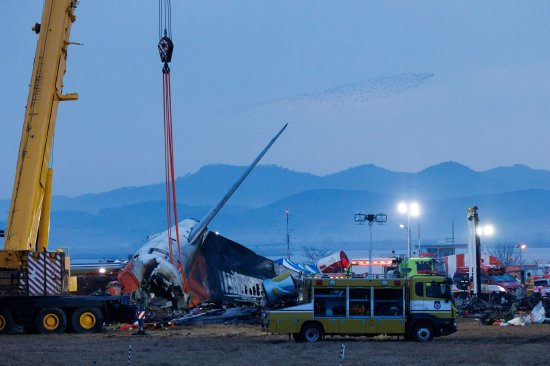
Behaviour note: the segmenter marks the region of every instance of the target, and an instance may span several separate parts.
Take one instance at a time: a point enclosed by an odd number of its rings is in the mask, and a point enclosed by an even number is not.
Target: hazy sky
[[[323,175],[370,162],[394,170],[417,171],[439,162],[453,160],[479,170],[518,163],[549,170],[550,107],[550,4],[546,1],[218,1],[177,1],[173,1],[173,38],[175,45],[172,72],[176,175],[181,176],[209,163],[248,164],[286,121],[290,126],[262,162]],[[109,190],[122,186],[160,182],[164,178],[161,63],[156,48],[158,37],[157,1],[81,0],[70,39],[85,46],[70,46],[64,92],[79,92],[81,100],[60,104],[54,152],[54,193],[68,195]],[[0,43],[2,47],[1,87],[0,199],[10,197],[37,36],[30,29],[41,18],[41,2],[26,0],[1,0],[0,5]]]

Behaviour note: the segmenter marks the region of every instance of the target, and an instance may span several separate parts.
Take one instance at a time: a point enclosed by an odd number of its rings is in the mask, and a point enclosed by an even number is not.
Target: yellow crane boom
[[[16,251],[45,251],[48,246],[52,171],[49,166],[58,106],[59,101],[79,99],[76,93],[66,94],[62,93],[71,25],[76,19],[74,13],[77,4],[77,0],[45,0],[41,24],[36,24],[32,29],[39,34],[36,50],[20,146],[7,227],[5,231],[4,251],[0,251],[0,268],[18,268],[21,264],[20,257]]]
[[[136,309],[119,296],[74,296],[67,293],[76,291],[76,277],[70,277],[68,256],[61,250],[47,251],[48,239],[52,171],[49,166],[58,105],[60,101],[78,99],[77,94],[62,94],[63,80],[66,69],[67,50],[71,26],[75,19],[76,0],[44,0],[42,23],[35,25],[34,30],[39,34],[17,164],[16,173],[4,248],[0,253],[0,334],[11,333],[15,326],[34,330],[40,333],[63,333],[67,328],[79,334],[100,331],[104,323],[117,322],[131,322]]]

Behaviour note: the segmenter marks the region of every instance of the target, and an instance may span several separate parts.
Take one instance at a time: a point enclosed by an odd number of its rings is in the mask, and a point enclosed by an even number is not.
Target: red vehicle
[[[546,276],[535,278],[534,283],[534,292],[540,293],[542,297],[543,296],[550,296],[550,276],[546,275]]]
[[[481,285],[497,285],[502,287],[509,293],[516,296],[520,296],[523,295],[524,287],[517,278],[506,272],[504,268],[490,265],[481,266]],[[468,267],[458,267],[453,278],[455,284],[463,283],[461,284],[467,283]]]

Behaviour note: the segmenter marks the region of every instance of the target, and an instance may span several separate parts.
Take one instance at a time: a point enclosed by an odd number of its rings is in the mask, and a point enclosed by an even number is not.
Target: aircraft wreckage
[[[147,302],[159,297],[172,302],[173,307],[182,308],[194,307],[206,301],[215,302],[231,301],[236,302],[258,302],[263,298],[262,287],[262,280],[272,278],[280,274],[283,268],[272,261],[229,239],[208,230],[209,224],[286,128],[286,123],[219,202],[205,216],[202,220],[185,219],[179,223],[179,232],[181,247],[181,262],[177,260],[171,261],[170,250],[168,242],[168,230],[150,237],[148,241],[135,253],[119,276],[122,293],[133,293],[136,299]]]

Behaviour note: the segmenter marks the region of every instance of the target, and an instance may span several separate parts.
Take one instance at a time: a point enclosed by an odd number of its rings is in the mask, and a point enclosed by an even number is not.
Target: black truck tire
[[[101,331],[103,324],[104,319],[103,314],[100,309],[93,307],[89,308],[78,308],[74,311],[72,315],[71,322],[72,328],[75,333],[86,333],[97,332]]]
[[[34,321],[36,332],[44,334],[62,333],[66,330],[67,322],[66,315],[62,309],[55,307],[50,308],[43,308],[38,311],[35,318],[35,323]]]
[[[419,342],[427,342],[433,339],[433,327],[427,324],[420,323],[422,324],[415,325],[414,330],[412,335],[414,339],[415,340]]]
[[[5,334],[10,332],[13,327],[13,318],[9,310],[2,308],[0,308],[0,334]]]
[[[306,323],[301,329],[301,338],[306,342],[316,342],[322,339],[323,337],[323,331],[320,325],[313,323]]]

